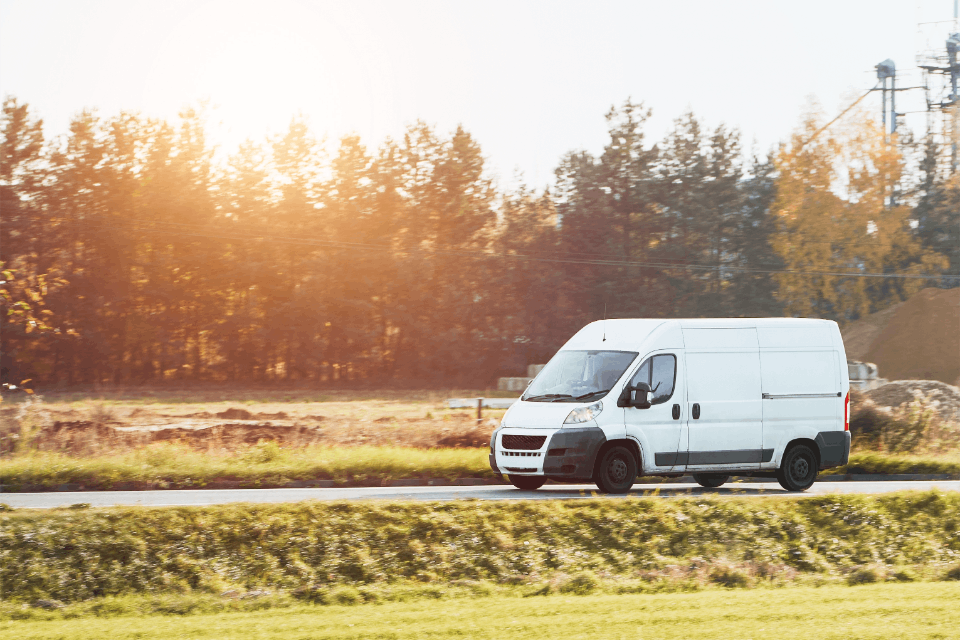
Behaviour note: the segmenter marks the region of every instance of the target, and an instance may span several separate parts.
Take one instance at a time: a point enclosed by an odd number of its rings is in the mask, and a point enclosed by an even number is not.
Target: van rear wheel
[[[782,487],[788,491],[795,492],[805,491],[813,485],[818,472],[818,464],[816,456],[808,445],[798,444],[789,449],[782,458],[780,467],[777,471],[777,478]]]
[[[542,476],[530,476],[508,475],[508,480],[512,485],[521,490],[530,491],[538,489],[543,486],[546,481],[546,478]]]
[[[606,451],[602,457],[596,471],[596,482],[601,491],[608,493],[620,494],[627,493],[635,481],[638,471],[637,461],[629,450],[622,446],[615,446]]]
[[[700,486],[707,488],[717,488],[723,485],[729,480],[730,476],[729,475],[693,473],[693,478]]]

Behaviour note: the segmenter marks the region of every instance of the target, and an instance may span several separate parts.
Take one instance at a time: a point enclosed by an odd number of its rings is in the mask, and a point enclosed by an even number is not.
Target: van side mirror
[[[640,409],[648,409],[652,406],[648,400],[648,394],[651,393],[651,387],[646,383],[637,383],[636,385],[630,386],[626,386],[621,394],[617,404],[618,407],[634,407]]]

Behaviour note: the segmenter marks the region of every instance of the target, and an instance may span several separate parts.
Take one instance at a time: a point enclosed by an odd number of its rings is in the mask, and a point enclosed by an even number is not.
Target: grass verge
[[[828,470],[822,473],[837,474],[945,474],[960,475],[960,454],[949,454],[943,457],[939,457],[863,452],[852,454],[848,464],[843,467]]]
[[[156,445],[118,454],[107,454],[90,457],[76,457],[50,452],[28,452],[7,458],[0,467],[0,481],[8,491],[29,490],[52,490],[63,484],[76,484],[92,490],[135,488],[201,488],[215,481],[235,481],[241,487],[261,487],[282,486],[299,481],[330,480],[340,483],[378,484],[386,480],[405,478],[434,478],[495,477],[488,462],[486,449],[466,448],[424,449],[374,446],[281,448],[276,442],[266,441],[240,451],[212,454],[177,445]]]
[[[735,588],[793,584],[863,583],[960,579],[960,494],[911,492],[878,496],[826,496],[792,500],[772,498],[583,500],[571,501],[408,503],[395,502],[252,505],[246,504],[191,508],[66,509],[43,512],[20,510],[0,513],[0,578],[6,603],[15,608],[41,599],[73,604],[94,598],[146,595],[206,594],[253,599],[270,594],[313,602],[378,601],[519,589],[526,595],[644,592],[695,590],[711,585]]]
[[[746,592],[716,591],[692,594],[559,596],[539,598],[533,607],[528,599],[499,597],[460,601],[419,601],[376,605],[324,607],[302,606],[284,609],[188,616],[157,616],[11,621],[0,622],[0,634],[24,639],[83,638],[140,639],[178,637],[201,638],[388,638],[399,640],[410,638],[578,638],[588,637],[661,639],[787,637],[802,629],[814,630],[818,639],[955,638],[960,620],[960,584],[919,583],[840,587],[802,588]]]
[[[293,483],[329,480],[342,484],[378,485],[390,480],[416,478],[496,478],[488,465],[487,448],[444,448],[426,449],[372,446],[283,448],[271,440],[238,451],[211,453],[173,444],[155,445],[121,453],[82,457],[50,452],[29,451],[5,458],[0,468],[0,483],[5,491],[31,491],[54,490],[63,485],[73,485],[89,490],[202,488],[213,483],[233,483],[226,485],[246,488],[287,486]],[[927,458],[874,453],[853,454],[847,466],[826,471],[831,474],[960,474],[960,458]]]

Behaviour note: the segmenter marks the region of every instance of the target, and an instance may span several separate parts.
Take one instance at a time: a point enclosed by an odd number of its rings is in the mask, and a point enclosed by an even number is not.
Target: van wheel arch
[[[790,450],[792,448],[798,445],[806,445],[812,450],[817,461],[817,469],[820,470],[822,463],[822,455],[818,444],[814,440],[807,438],[796,438],[798,439],[791,440],[784,449],[778,465],[778,470],[782,464],[783,459]]]
[[[599,466],[606,452],[611,448],[615,446],[624,446],[631,452],[637,465],[637,477],[641,476],[643,472],[642,462],[643,460],[641,448],[637,442],[631,438],[623,438],[606,441],[598,450],[594,461],[592,479],[596,482],[599,470]]]

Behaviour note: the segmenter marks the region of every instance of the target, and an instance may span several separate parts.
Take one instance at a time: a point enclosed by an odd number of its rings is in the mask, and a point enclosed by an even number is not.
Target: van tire
[[[818,470],[818,463],[816,455],[809,446],[802,444],[796,444],[788,449],[782,458],[780,467],[777,471],[777,478],[782,487],[788,491],[795,492],[805,491],[812,486],[816,478]]]
[[[729,475],[695,473],[693,476],[694,481],[698,483],[701,486],[707,488],[717,488],[729,481],[730,477]]]
[[[508,475],[508,480],[512,485],[521,490],[530,491],[537,490],[545,484],[546,478],[542,476],[530,476]]]
[[[636,459],[632,452],[624,446],[614,446],[603,452],[595,471],[596,482],[600,490],[605,493],[620,494],[627,493],[633,485],[638,473],[638,467]]]

